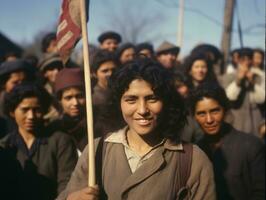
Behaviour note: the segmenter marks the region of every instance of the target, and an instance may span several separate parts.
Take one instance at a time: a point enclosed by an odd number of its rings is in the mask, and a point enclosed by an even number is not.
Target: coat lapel
[[[155,173],[165,164],[165,160],[163,155],[164,149],[165,148],[159,148],[157,152],[150,158],[139,168],[130,176],[128,177],[122,186],[121,191],[121,195],[122,195],[132,187],[142,182],[146,179],[151,176]]]

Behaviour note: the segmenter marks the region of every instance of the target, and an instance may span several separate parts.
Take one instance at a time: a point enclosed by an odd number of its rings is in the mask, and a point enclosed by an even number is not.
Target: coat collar
[[[124,128],[112,133],[109,133],[106,137],[105,142],[118,143],[120,143],[124,145],[128,145],[126,139],[125,134],[128,129],[128,126],[124,127]],[[171,150],[174,151],[181,151],[183,150],[183,146],[182,143],[176,143],[176,142],[169,139],[165,139],[164,145],[163,145],[165,149]]]

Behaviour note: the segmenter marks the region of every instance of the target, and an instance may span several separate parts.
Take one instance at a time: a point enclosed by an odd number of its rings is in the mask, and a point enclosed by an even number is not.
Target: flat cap
[[[103,33],[98,37],[98,41],[101,43],[103,43],[104,40],[109,39],[113,39],[117,40],[118,44],[119,43],[122,41],[121,36],[117,33],[112,31],[108,31]]]
[[[164,41],[164,42],[160,44],[156,51],[157,56],[158,55],[170,52],[173,52],[174,54],[178,54],[180,50],[181,49],[177,46],[167,41]]]
[[[10,74],[10,73],[22,70],[23,71],[29,72],[33,71],[33,69],[34,67],[28,62],[22,59],[18,59],[16,60],[3,62],[0,66],[0,76],[1,76],[5,74]]]
[[[64,67],[61,57],[57,53],[54,53],[46,55],[39,65],[39,68],[41,72],[42,72],[51,67],[55,67],[62,68]]]

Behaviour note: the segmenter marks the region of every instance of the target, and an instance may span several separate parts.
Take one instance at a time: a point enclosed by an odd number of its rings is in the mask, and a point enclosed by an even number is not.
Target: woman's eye
[[[158,100],[158,98],[154,96],[155,97],[152,97],[148,98],[148,101],[152,103],[159,101]]]
[[[126,102],[131,104],[135,103],[136,100],[134,99],[125,99]]]

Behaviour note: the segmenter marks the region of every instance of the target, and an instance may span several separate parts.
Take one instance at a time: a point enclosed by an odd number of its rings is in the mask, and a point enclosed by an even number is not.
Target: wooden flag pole
[[[87,121],[88,143],[88,186],[93,186],[96,184],[95,171],[95,161],[94,146],[93,125],[92,103],[91,90],[90,71],[89,58],[88,37],[87,31],[86,12],[86,5],[85,0],[80,0],[81,18],[82,39],[83,43],[83,47],[84,69],[85,86],[86,98],[86,105]]]

